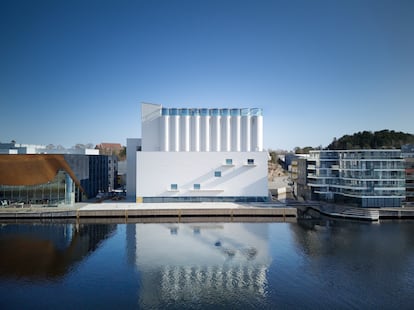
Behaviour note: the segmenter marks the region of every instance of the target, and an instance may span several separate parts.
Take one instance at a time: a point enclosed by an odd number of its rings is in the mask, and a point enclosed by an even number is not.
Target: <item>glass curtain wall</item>
[[[53,180],[45,184],[33,185],[12,186],[6,185],[0,185],[0,200],[2,201],[6,200],[10,204],[16,203],[33,204],[53,205],[69,203],[65,201],[67,173],[63,171],[59,171]],[[77,189],[75,189],[76,193]]]

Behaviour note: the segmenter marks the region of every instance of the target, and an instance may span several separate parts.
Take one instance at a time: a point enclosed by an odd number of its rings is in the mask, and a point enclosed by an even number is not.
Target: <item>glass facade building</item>
[[[311,188],[312,199],[334,201],[349,203],[353,203],[363,207],[400,207],[405,197],[405,175],[404,160],[402,159],[400,150],[378,150],[367,150],[311,151],[307,169],[308,186]]]

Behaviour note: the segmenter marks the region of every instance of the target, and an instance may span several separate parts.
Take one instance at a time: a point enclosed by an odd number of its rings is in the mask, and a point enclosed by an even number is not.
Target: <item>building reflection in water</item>
[[[141,276],[140,307],[164,307],[171,303],[179,302],[183,305],[192,301],[196,304],[218,304],[225,305],[228,301],[234,305],[235,298],[257,301],[266,297],[267,277],[267,271],[271,261],[268,249],[268,224],[240,223],[203,223],[199,224],[145,224],[127,225],[127,240],[129,261],[135,264]]]
[[[365,298],[359,295],[363,290],[382,291],[392,291],[388,286],[407,288],[406,280],[407,267],[412,266],[412,257],[414,257],[414,226],[412,221],[381,221],[381,223],[326,219],[320,220],[310,220],[298,221],[298,225],[292,225],[291,228],[296,245],[305,258],[305,266],[310,274],[330,274],[326,278],[337,286],[353,288],[353,283],[359,283],[359,291],[353,293],[352,298]]]
[[[98,248],[101,242],[110,236],[116,229],[116,225],[98,224],[51,224],[0,224],[0,277],[7,277],[26,278],[34,280],[53,279],[62,277],[68,273],[73,267],[92,252]]]

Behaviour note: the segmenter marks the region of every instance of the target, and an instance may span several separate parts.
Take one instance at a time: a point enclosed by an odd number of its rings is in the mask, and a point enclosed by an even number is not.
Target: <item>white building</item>
[[[129,176],[128,195],[136,197],[137,202],[208,201],[266,201],[268,196],[267,181],[267,168],[268,154],[263,149],[263,118],[261,109],[212,109],[164,108],[160,105],[142,103],[142,147],[138,147],[138,140],[128,139],[127,152],[128,171],[136,171],[135,184],[136,191],[132,193],[134,187]],[[132,170],[136,163],[136,170]],[[136,153],[136,159],[132,156]]]

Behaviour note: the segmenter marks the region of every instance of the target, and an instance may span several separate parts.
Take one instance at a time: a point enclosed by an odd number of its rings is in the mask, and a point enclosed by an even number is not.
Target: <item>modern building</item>
[[[60,154],[1,154],[0,159],[0,200],[10,203],[14,202],[26,204],[46,204],[50,205],[71,204],[95,197],[99,192],[108,192],[109,187],[108,171],[110,156],[98,155]]]
[[[84,192],[79,180],[65,159],[63,155],[24,154],[20,155],[0,155],[0,200],[4,203],[11,203],[15,202],[25,204],[46,204],[50,205],[65,204],[71,204],[82,199]]]
[[[311,189],[312,199],[354,203],[362,207],[400,207],[405,198],[405,177],[404,160],[401,156],[401,150],[391,149],[386,150],[382,149],[369,149],[365,150],[334,150],[310,151],[310,156],[308,162],[307,171],[308,185]]]
[[[134,192],[128,192],[128,196],[133,194],[138,202],[209,201],[266,201],[268,197],[267,178],[267,168],[268,154],[263,149],[263,118],[261,109],[210,109],[166,108],[161,105],[142,103],[142,142],[140,147],[137,140],[130,140],[127,144],[127,151],[128,171],[136,162],[136,186]],[[128,184],[128,191],[134,189]]]
[[[401,147],[402,155],[404,159],[405,169],[405,174],[406,180],[405,184],[406,190],[406,197],[404,203],[405,206],[414,206],[414,145],[410,144],[408,144]]]
[[[112,191],[111,182],[115,181],[111,178],[110,167],[114,165],[114,163],[110,163],[112,159],[112,156],[100,155],[88,155],[66,154],[63,156],[73,171],[79,181],[84,192],[87,198],[92,198],[96,197],[98,193],[106,193]]]
[[[79,180],[87,180],[82,186],[86,191],[87,197],[95,197],[98,192],[109,192],[118,188],[118,159],[116,155],[108,154],[102,154],[100,149],[80,148],[49,147],[44,145],[20,144],[13,142],[9,143],[0,143],[0,154],[47,154],[64,155],[65,159],[70,162],[75,174]],[[111,146],[115,148],[119,147],[122,148],[120,144],[100,144],[100,146],[110,148]],[[108,175],[102,175],[103,170]],[[108,165],[104,168],[102,165]]]

